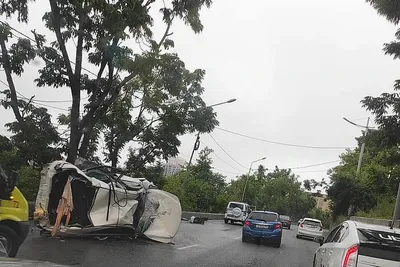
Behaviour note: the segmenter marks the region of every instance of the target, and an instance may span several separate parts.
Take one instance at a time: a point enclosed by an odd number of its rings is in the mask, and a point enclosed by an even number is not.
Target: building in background
[[[316,192],[307,192],[312,195],[316,201],[316,208],[317,208],[323,211],[330,211],[330,208],[331,200],[329,199],[327,194],[321,193],[321,190],[317,190]]]
[[[185,163],[185,160],[182,159],[178,157],[176,157],[168,160],[164,166],[164,175],[166,176],[170,176],[175,174],[181,170],[182,170]]]

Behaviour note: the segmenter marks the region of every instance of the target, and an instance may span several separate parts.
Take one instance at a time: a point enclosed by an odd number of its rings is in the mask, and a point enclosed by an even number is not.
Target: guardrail
[[[369,218],[363,217],[351,216],[350,219],[351,220],[360,222],[365,223],[377,225],[388,226],[391,224],[392,220],[385,219]],[[394,226],[396,228],[400,228],[400,220],[396,220]]]
[[[224,218],[224,214],[214,213],[195,212],[193,212],[183,211],[182,214],[182,218],[186,218],[189,219],[193,216],[198,217],[204,217],[209,219],[207,220],[223,220]]]

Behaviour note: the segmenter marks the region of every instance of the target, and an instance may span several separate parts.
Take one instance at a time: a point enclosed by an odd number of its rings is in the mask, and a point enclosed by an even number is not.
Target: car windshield
[[[258,212],[252,212],[249,217],[249,219],[263,221],[277,221],[278,219],[278,218],[277,214],[270,213]]]
[[[229,208],[233,209],[236,208],[241,208],[239,209],[243,210],[243,204],[237,203],[230,203],[229,206]]]
[[[308,220],[304,220],[303,223],[305,225],[311,226],[318,227],[321,225],[320,222]]]
[[[280,215],[280,219],[283,220],[288,220],[289,222],[290,218],[291,217],[284,215]]]

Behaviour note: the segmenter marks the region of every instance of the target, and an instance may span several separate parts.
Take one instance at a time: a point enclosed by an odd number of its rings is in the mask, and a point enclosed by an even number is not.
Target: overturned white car
[[[128,235],[132,237],[143,236],[162,243],[169,243],[178,231],[181,219],[181,207],[179,199],[174,195],[156,188],[154,184],[143,178],[134,178],[126,176],[119,170],[106,166],[100,166],[78,158],[76,165],[63,161],[56,161],[49,164],[42,171],[40,184],[35,205],[34,219],[36,226],[53,235],[85,236],[89,235],[100,236]]]

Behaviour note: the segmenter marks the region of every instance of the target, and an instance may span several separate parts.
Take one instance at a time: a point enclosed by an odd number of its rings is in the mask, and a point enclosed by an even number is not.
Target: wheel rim
[[[0,256],[8,256],[8,249],[9,245],[8,241],[6,237],[0,235]]]

